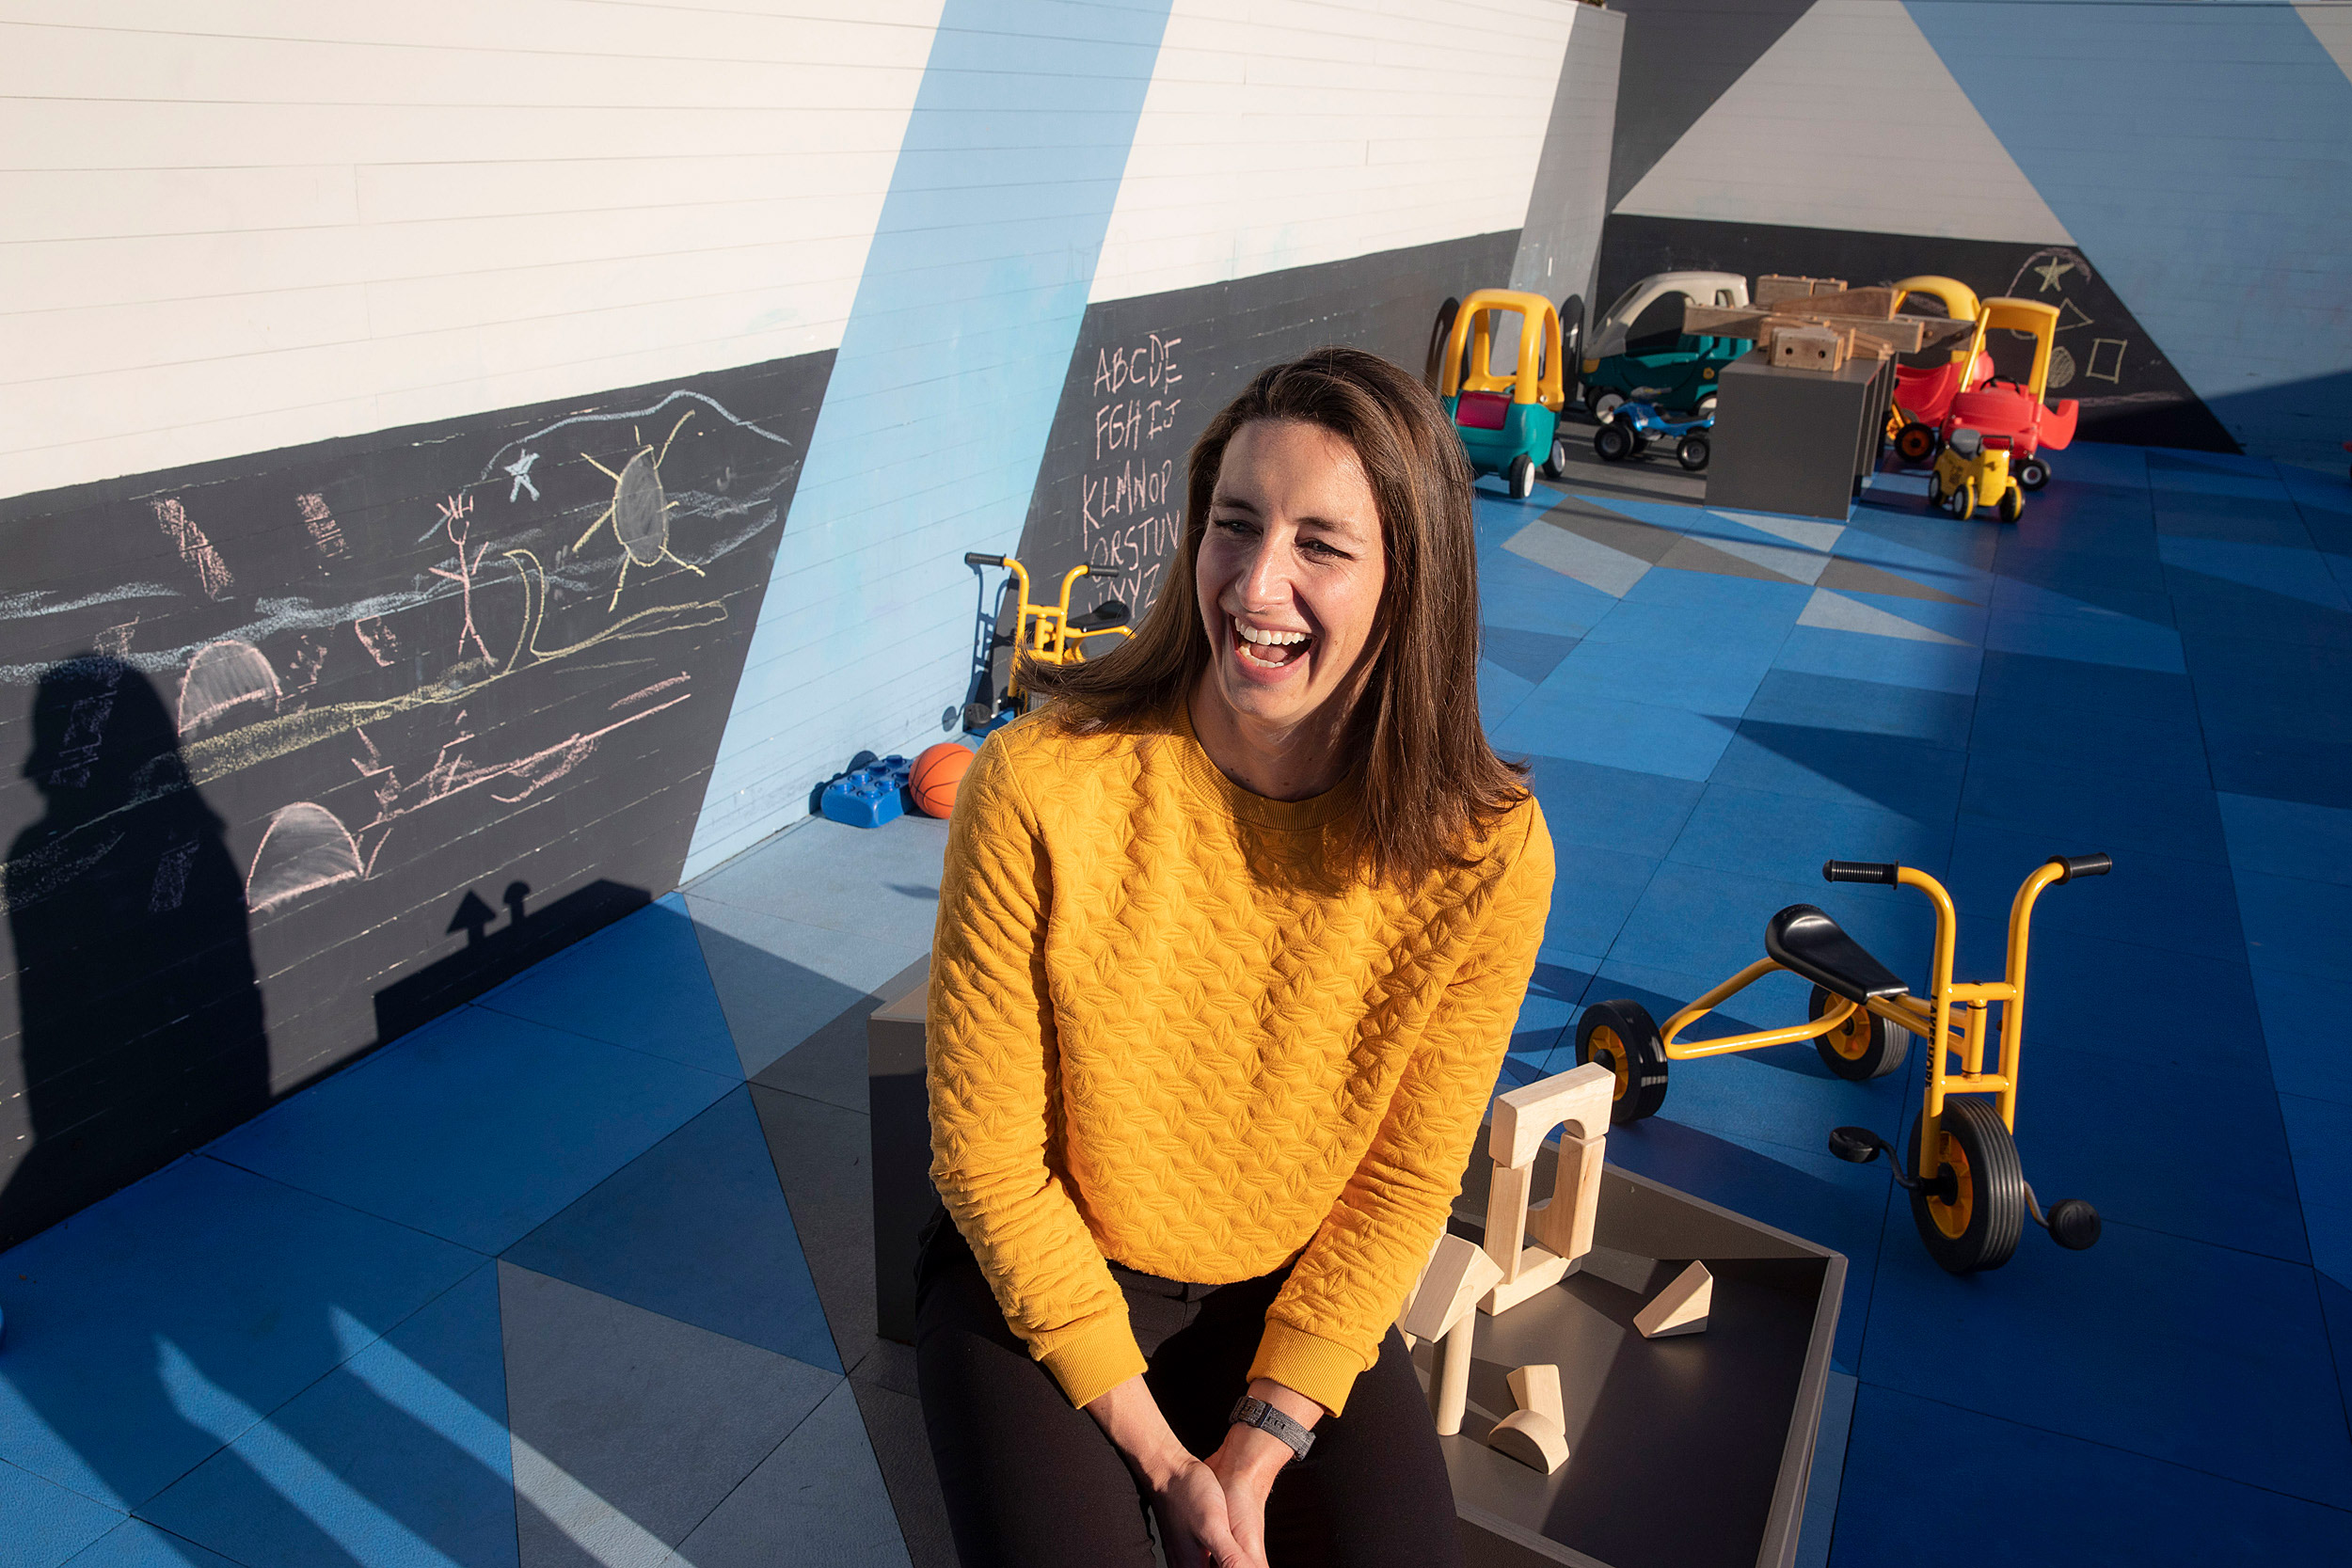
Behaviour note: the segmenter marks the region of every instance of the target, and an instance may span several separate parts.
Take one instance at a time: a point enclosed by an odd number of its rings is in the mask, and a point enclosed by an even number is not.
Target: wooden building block
[[[1838,334],[1825,327],[1803,326],[1776,331],[1772,339],[1772,363],[1775,368],[1832,374],[1843,367],[1846,356],[1844,342]]]
[[[1844,280],[1776,275],[1765,275],[1757,277],[1751,298],[1757,305],[1771,305],[1784,300],[1807,298],[1816,293],[1832,293],[1844,291],[1846,287]]]
[[[1530,1212],[1529,1227],[1534,1238],[1542,1248],[1572,1263],[1583,1258],[1592,1248],[1606,1142],[1605,1136],[1581,1138],[1563,1134],[1552,1195],[1545,1204]]]
[[[1880,287],[1823,293],[1818,290],[1801,302],[1788,302],[1809,314],[1882,321],[1890,320],[1895,312],[1895,297],[1892,288]]]
[[[1563,1127],[1575,1135],[1587,1138],[1606,1135],[1614,1092],[1614,1076],[1608,1069],[1595,1062],[1497,1096],[1493,1108],[1489,1151],[1499,1165],[1530,1165],[1553,1129]]]
[[[1566,1463],[1570,1455],[1563,1426],[1549,1418],[1523,1409],[1506,1417],[1492,1429],[1487,1439],[1488,1445],[1502,1453],[1549,1476]]]
[[[1532,1159],[1527,1164],[1514,1166],[1495,1164],[1491,1172],[1485,1230],[1486,1251],[1502,1272],[1498,1288],[1517,1286],[1541,1273],[1541,1281],[1525,1285],[1511,1296],[1514,1302],[1555,1282],[1565,1274],[1565,1259],[1540,1245],[1523,1246],[1529,1220],[1534,1164]],[[1490,1314],[1499,1308],[1483,1304]]]
[[[1420,1339],[1442,1337],[1467,1315],[1470,1315],[1476,1303],[1500,1278],[1502,1271],[1481,1248],[1461,1238],[1448,1234],[1440,1240],[1413,1299],[1399,1321],[1403,1331]]]
[[[1635,1325],[1645,1338],[1651,1338],[1700,1332],[1706,1328],[1711,1306],[1712,1275],[1701,1262],[1693,1261],[1634,1317]]]
[[[1459,1433],[1467,1406],[1467,1384],[1472,1362],[1477,1313],[1469,1310],[1447,1331],[1441,1345],[1438,1373],[1429,1389],[1437,1433],[1445,1437]]]
[[[1446,1231],[1440,1230],[1413,1282],[1405,1294],[1397,1312],[1395,1323],[1407,1351],[1412,1351],[1417,1341],[1417,1336],[1406,1330],[1406,1320],[1419,1291],[1422,1282],[1427,1275],[1430,1265],[1446,1237]]]
[[[1546,1363],[1519,1367],[1506,1375],[1518,1409],[1547,1417],[1555,1425],[1565,1429],[1565,1408],[1558,1365]]]

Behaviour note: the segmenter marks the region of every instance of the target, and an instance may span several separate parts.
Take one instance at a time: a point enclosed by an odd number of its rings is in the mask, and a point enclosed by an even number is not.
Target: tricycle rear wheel
[[[1859,1082],[1882,1078],[1900,1069],[1907,1056],[1908,1036],[1898,1024],[1858,1006],[1841,1025],[1814,1038],[1817,1049],[1824,1064],[1838,1078]],[[1840,999],[1818,985],[1812,990],[1808,1009],[1808,1021],[1818,1022]]]
[[[2001,1267],[2014,1254],[2026,1217],[2026,1185],[2015,1144],[1994,1104],[1983,1099],[1954,1097],[1946,1099],[1939,1134],[1943,1147],[1936,1179],[1949,1183],[1936,1194],[1915,1189],[1910,1195],[1915,1223],[1931,1257],[1949,1274],[1963,1275]],[[1922,1116],[1915,1118],[1906,1150],[1906,1170],[1916,1173]]]
[[[1578,1026],[1575,1056],[1580,1066],[1599,1062],[1615,1075],[1612,1112],[1612,1122],[1624,1126],[1654,1115],[1663,1102],[1668,1085],[1668,1064],[1655,1022],[1641,1005],[1626,998],[1599,1002],[1587,1008]]]

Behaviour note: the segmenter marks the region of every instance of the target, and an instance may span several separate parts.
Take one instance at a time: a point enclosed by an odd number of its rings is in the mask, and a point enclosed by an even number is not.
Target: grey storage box
[[[1707,487],[1708,505],[1846,521],[1863,479],[1875,468],[1893,386],[1894,359],[1852,358],[1834,373],[1775,367],[1759,349],[1724,367],[1720,379]]]

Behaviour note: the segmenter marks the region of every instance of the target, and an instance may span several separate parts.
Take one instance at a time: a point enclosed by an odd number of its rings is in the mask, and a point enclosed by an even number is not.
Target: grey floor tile
[[[754,1077],[930,951],[930,927],[926,921],[918,938],[894,941],[804,922],[689,894],[687,902],[745,1075]]]
[[[850,1386],[891,1499],[913,1568],[958,1568],[958,1561],[918,1400],[909,1392],[894,1391],[853,1375]],[[906,1356],[911,1364],[912,1353],[885,1342],[884,1348]]]
[[[707,1517],[843,1380],[799,1362],[503,1262],[500,1264],[501,1305],[522,1568],[656,1562]]]
[[[749,1087],[807,1263],[844,1368],[857,1365],[873,1346],[876,1330],[868,1117],[831,1104],[754,1085]]]
[[[889,1496],[859,1415],[858,1402],[846,1383],[838,1386],[684,1542],[673,1560],[679,1568],[772,1568],[805,1564],[812,1568],[912,1568]]]
[[[929,968],[928,951],[771,1062],[753,1081],[766,1087],[796,1093],[862,1113],[869,1111],[867,1019],[872,1012],[905,994]]]
[[[851,1376],[863,1383],[875,1386],[910,1398],[919,1399],[913,1348],[888,1339],[878,1339],[868,1353],[850,1371]]]
[[[946,839],[946,822],[909,815],[877,830],[860,830],[827,821],[814,822],[739,856],[694,881],[689,895],[796,921],[902,943],[929,944]]]

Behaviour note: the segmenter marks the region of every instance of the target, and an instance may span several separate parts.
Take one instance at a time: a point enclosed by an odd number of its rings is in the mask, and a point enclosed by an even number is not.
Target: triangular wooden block
[[[1699,1332],[1705,1330],[1711,1307],[1712,1275],[1701,1262],[1693,1261],[1636,1315],[1634,1324],[1646,1339]]]
[[[1399,1324],[1403,1332],[1417,1338],[1437,1338],[1447,1333],[1501,1278],[1502,1271],[1481,1248],[1459,1237],[1447,1235],[1440,1241],[1410,1305],[1406,1308]]]
[[[1539,1412],[1523,1409],[1504,1418],[1490,1433],[1486,1442],[1498,1451],[1547,1475],[1556,1472],[1571,1456],[1561,1424]]]

